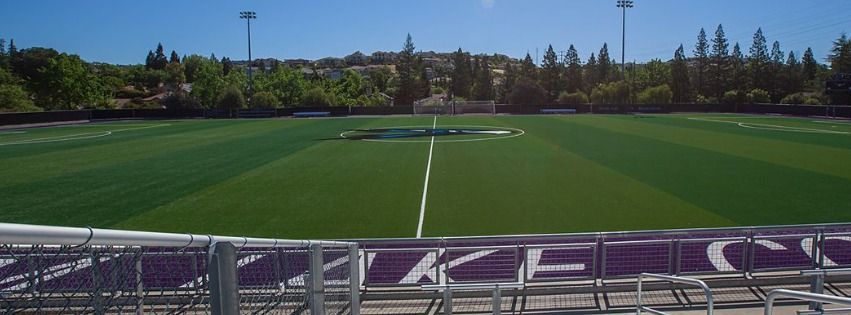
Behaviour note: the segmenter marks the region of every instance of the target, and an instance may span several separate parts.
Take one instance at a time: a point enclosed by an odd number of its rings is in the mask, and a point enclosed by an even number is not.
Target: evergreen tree
[[[597,59],[597,63],[596,70],[597,72],[596,77],[599,83],[607,83],[612,80],[611,73],[613,70],[612,65],[614,64],[609,56],[608,50],[607,43],[604,43],[598,54]]]
[[[418,94],[417,90],[417,81],[415,49],[411,35],[408,34],[402,50],[399,55],[399,63],[397,66],[397,70],[399,74],[399,84],[396,97],[396,103],[403,105],[412,105],[417,99]]]
[[[16,46],[14,43],[14,39],[10,39],[10,42],[8,48],[8,54],[9,56],[15,58],[18,53],[18,51]]]
[[[580,58],[577,51],[573,45],[571,44],[566,54],[565,58],[567,63],[565,77],[565,90],[570,93],[574,93],[582,89],[582,67]]]
[[[6,47],[6,43],[5,39],[1,38],[0,39],[0,55],[6,56],[5,55],[7,54]]]
[[[548,101],[552,101],[556,99],[561,91],[562,86],[561,81],[562,66],[557,59],[558,58],[552,46],[550,44],[545,53],[543,60],[541,72],[541,86],[547,91]]]
[[[157,70],[163,70],[168,62],[168,61],[164,53],[164,51],[163,47],[161,43],[159,43],[156,50],[154,54],[154,59],[151,68]]]
[[[178,54],[173,50],[172,49],[170,56],[169,64],[170,63],[180,63],[180,58]]]
[[[772,102],[778,103],[783,96],[784,73],[783,73],[785,54],[782,52],[779,41],[774,41],[772,47],[770,55],[769,71],[770,83],[770,89],[768,90],[771,97]]]
[[[226,76],[230,73],[233,68],[233,64],[231,60],[227,57],[223,57],[221,60],[222,66],[223,75]]]
[[[802,70],[800,62],[798,61],[794,52],[790,51],[787,58],[785,66],[785,70],[783,89],[783,96],[798,92],[802,89],[803,85],[802,84]]]
[[[753,37],[753,43],[749,50],[748,65],[748,69],[751,85],[752,88],[766,90],[766,91],[770,89],[770,79],[768,75],[769,58],[768,51],[766,44],[766,40],[762,32],[761,28],[759,28]]]
[[[153,52],[149,50],[149,51],[146,57],[145,65],[145,69],[151,70],[154,65],[155,56]]]
[[[474,86],[473,96],[475,100],[494,100],[493,79],[489,63],[488,57],[484,56],[479,64],[479,70],[476,78],[476,82]]]
[[[714,96],[720,99],[725,91],[727,90],[727,79],[729,75],[727,71],[729,58],[728,51],[729,44],[726,38],[722,25],[718,24],[713,41],[711,57],[712,61],[712,78],[711,85],[713,89]]]
[[[524,59],[521,63],[521,71],[520,75],[522,79],[523,78],[533,82],[537,82],[537,67],[534,63],[533,59],[528,52]]]
[[[419,97],[426,98],[431,96],[431,83],[428,76],[428,70],[421,56],[417,58],[417,67],[419,71],[418,81],[419,93]]]
[[[452,59],[454,68],[452,74],[451,92],[453,97],[459,97],[469,99],[471,95],[472,85],[472,78],[469,54],[463,52],[460,47],[457,52],[453,53]]]
[[[600,83],[597,77],[597,60],[594,53],[592,53],[589,58],[584,68],[584,74],[583,83],[585,84],[584,88],[586,94],[590,94],[593,89]]]
[[[690,89],[689,71],[683,45],[681,44],[675,52],[671,69],[671,80],[670,85],[673,95],[673,102],[678,103],[687,103],[692,101]]]
[[[709,50],[709,46],[706,35],[705,30],[701,27],[693,53],[695,61],[695,76],[696,92],[701,95],[706,96],[708,91],[706,87],[706,76],[705,76],[709,60],[708,56]]]
[[[831,64],[831,70],[835,73],[851,73],[851,42],[844,33],[837,39],[833,43],[830,55],[827,57]]]
[[[747,72],[745,64],[745,59],[741,51],[739,43],[735,43],[730,57],[730,69],[729,73],[731,77],[730,82],[731,90],[748,91],[748,86]]]
[[[809,46],[803,55],[802,62],[802,70],[803,80],[810,81],[815,79],[816,74],[818,66],[817,62],[814,57],[812,49]]]
[[[517,80],[517,75],[514,69],[516,69],[512,65],[511,61],[508,61],[505,66],[504,76],[501,89],[501,95],[500,99],[502,103],[508,103],[509,96]]]

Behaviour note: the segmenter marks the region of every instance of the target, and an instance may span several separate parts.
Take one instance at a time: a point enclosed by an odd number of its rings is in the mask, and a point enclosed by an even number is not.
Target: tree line
[[[560,56],[550,44],[540,65],[536,65],[530,54],[519,60],[499,55],[475,55],[460,48],[449,57],[449,67],[428,64],[417,51],[409,34],[394,65],[371,67],[364,73],[344,68],[338,78],[331,78],[314,67],[292,68],[277,62],[256,72],[250,89],[244,66],[237,66],[227,57],[191,55],[181,57],[173,49],[167,57],[162,43],[147,52],[144,64],[125,66],[86,62],[76,55],[59,52],[49,48],[33,47],[19,50],[13,41],[0,40],[0,111],[27,111],[122,107],[215,108],[310,106],[343,106],[408,105],[425,98],[439,96],[445,100],[494,100],[506,104],[653,103],[789,103],[804,104],[847,103],[847,99],[831,98],[823,93],[823,83],[831,74],[851,72],[851,41],[844,34],[834,41],[826,64],[819,63],[809,47],[800,58],[792,51],[785,53],[777,40],[770,45],[760,29],[755,32],[746,55],[739,43],[732,43],[727,39],[722,25],[718,25],[711,40],[702,28],[698,33],[696,44],[688,54],[681,44],[669,60],[654,59],[644,64],[630,64],[624,72],[610,55],[606,44],[583,61],[573,44]],[[121,105],[115,99],[129,100]],[[261,66],[255,62],[246,66]]]

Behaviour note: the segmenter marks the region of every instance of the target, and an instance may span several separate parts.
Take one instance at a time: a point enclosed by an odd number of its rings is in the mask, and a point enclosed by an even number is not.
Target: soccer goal
[[[415,102],[413,106],[413,115],[452,115],[452,106],[446,102],[441,100],[428,98],[430,99],[427,99]]]
[[[452,101],[453,115],[476,114],[484,114],[495,115],[496,113],[495,101],[492,100],[488,101]]]

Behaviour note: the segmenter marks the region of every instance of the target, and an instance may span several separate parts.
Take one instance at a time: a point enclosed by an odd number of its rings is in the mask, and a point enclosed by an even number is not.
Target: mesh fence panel
[[[604,259],[603,278],[618,277],[631,277],[643,273],[669,274],[671,271],[671,241],[648,241],[618,242],[606,243],[603,251]]]
[[[435,284],[439,281],[439,276],[438,272],[440,267],[437,263],[439,255],[438,249],[408,249],[404,250],[372,251],[365,251],[366,258],[365,261],[369,266],[365,276],[364,282],[369,285],[378,286],[400,286],[430,284]]]

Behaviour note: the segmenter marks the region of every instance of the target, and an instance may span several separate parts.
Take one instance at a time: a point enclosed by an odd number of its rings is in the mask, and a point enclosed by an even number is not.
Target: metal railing
[[[286,314],[308,310],[313,314],[359,314],[359,258],[357,243],[319,240],[291,240],[79,228],[0,223],[0,312],[113,313],[198,313],[231,314],[242,312],[279,313]]]
[[[667,281],[669,282],[689,285],[697,287],[703,290],[705,295],[707,304],[706,309],[707,315],[712,315],[714,309],[712,292],[706,283],[700,280],[682,277],[643,273],[638,278],[636,304],[636,314],[640,314],[644,311],[656,314],[668,314],[663,312],[647,307],[642,304],[642,288],[643,280],[647,278]]]
[[[453,314],[452,291],[478,291],[487,290],[492,291],[492,315],[500,315],[502,310],[502,304],[501,291],[505,289],[517,290],[518,289],[522,289],[526,286],[521,282],[514,282],[510,283],[466,283],[456,284],[434,285],[422,285],[420,289],[428,291],[443,291],[443,315],[449,315]]]
[[[764,310],[765,315],[773,315],[773,307],[776,300],[780,298],[790,298],[804,301],[808,301],[822,303],[827,303],[845,305],[851,306],[851,298],[841,297],[829,295],[812,293],[782,289],[778,289],[770,291],[766,298]],[[816,314],[822,314],[838,312],[848,313],[848,309],[844,309],[840,310],[826,310],[813,313]],[[812,314],[812,312],[803,312],[805,313]]]
[[[851,268],[846,268],[844,269],[822,269],[806,270],[800,271],[800,275],[810,276],[812,277],[811,284],[811,293],[820,294],[824,294],[825,277],[832,275],[851,275]],[[824,311],[822,303],[816,301],[810,302],[810,308],[809,310],[811,314],[818,314]],[[851,314],[851,310],[845,310],[847,311]]]

